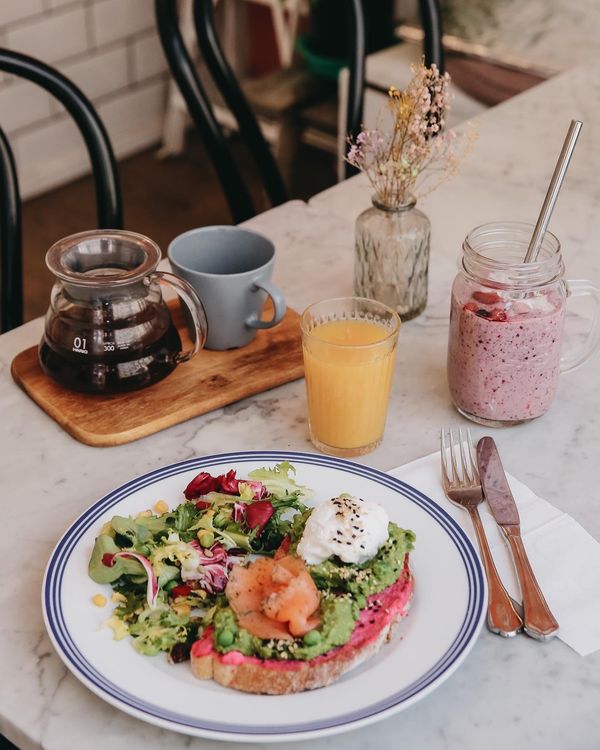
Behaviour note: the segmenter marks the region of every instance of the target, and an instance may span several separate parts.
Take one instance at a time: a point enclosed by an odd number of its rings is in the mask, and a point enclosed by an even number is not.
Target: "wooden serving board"
[[[82,394],[65,389],[46,376],[40,368],[36,345],[20,353],[12,361],[11,371],[14,380],[43,410],[77,440],[92,446],[115,446],[145,437],[184,421],[304,376],[299,314],[289,307],[284,318],[275,328],[259,330],[254,341],[242,348],[225,351],[203,350],[188,362],[177,366],[165,379],[145,388],[128,393],[113,395]],[[181,333],[181,312],[169,305]],[[181,336],[184,350],[190,347],[189,336]],[[272,312],[265,310],[269,318]]]

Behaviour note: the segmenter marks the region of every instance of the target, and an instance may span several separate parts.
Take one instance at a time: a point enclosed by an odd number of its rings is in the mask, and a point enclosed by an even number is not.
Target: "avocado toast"
[[[151,656],[165,650],[174,663],[190,658],[194,675],[249,692],[279,694],[325,686],[376,652],[386,641],[394,624],[407,613],[414,585],[407,560],[415,535],[390,522],[380,505],[344,494],[309,509],[304,503],[311,491],[294,483],[292,466],[285,463],[251,472],[248,479],[238,479],[233,471],[215,478],[202,471],[184,490],[186,501],[173,510],[130,518],[114,517],[96,540],[88,572],[97,583],[111,583],[117,607],[108,622],[118,639],[130,635],[138,652]]]

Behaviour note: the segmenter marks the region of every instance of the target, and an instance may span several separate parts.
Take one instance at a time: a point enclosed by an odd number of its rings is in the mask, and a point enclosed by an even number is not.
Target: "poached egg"
[[[347,494],[343,494],[318,505],[312,512],[307,520],[303,534],[297,546],[297,553],[310,565],[319,564],[334,555],[346,563],[361,564],[372,558],[387,540],[389,519],[383,507],[376,503]]]

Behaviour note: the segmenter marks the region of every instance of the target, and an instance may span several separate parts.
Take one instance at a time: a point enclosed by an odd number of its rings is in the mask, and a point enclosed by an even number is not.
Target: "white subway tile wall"
[[[93,29],[95,28],[96,42],[99,46],[120,39],[124,39],[134,34],[148,29],[154,22],[154,3],[148,0],[103,0],[94,3],[91,8]]]
[[[136,39],[132,45],[133,61],[133,75],[135,81],[142,81],[154,76],[163,71],[165,66],[163,50],[157,35],[152,31]]]
[[[43,0],[10,0],[0,3],[0,27],[21,19],[29,17],[42,12],[44,8],[44,4]]]
[[[132,154],[158,141],[161,137],[166,101],[168,72],[156,31],[152,0],[0,0],[0,45],[35,57],[55,67],[76,83],[93,103],[103,120],[118,158]],[[7,133],[17,161],[21,191],[24,198],[41,193],[89,172],[90,166],[86,150],[76,126],[61,106],[41,88],[10,75],[0,74],[0,125]]]
[[[5,36],[7,47],[29,55],[37,57],[51,64],[85,52],[88,46],[84,7],[75,6],[47,14],[42,14],[30,19],[22,20],[14,25],[7,28]]]

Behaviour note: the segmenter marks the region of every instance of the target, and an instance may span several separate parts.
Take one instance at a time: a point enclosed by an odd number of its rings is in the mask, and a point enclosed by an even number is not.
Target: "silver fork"
[[[502,584],[493,560],[478,510],[478,506],[484,498],[474,453],[470,430],[459,427],[456,432],[451,428],[441,430],[440,440],[441,446],[442,481],[446,495],[451,502],[467,511],[474,526],[482,558],[488,586],[488,600],[487,627],[494,633],[507,637],[515,636],[523,627],[523,621],[513,601]]]

